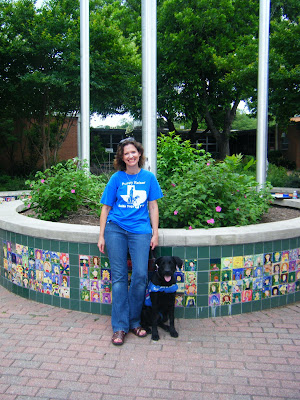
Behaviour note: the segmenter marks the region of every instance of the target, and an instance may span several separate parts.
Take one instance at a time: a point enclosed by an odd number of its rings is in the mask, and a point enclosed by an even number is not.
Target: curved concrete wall
[[[160,229],[159,247],[155,255],[176,255],[184,260],[184,268],[177,272],[179,291],[176,303],[176,317],[198,318],[241,313],[275,307],[300,300],[300,217],[286,221],[238,227],[187,230],[183,229]],[[99,227],[48,222],[27,217],[19,213],[24,207],[22,201],[17,200],[0,205],[0,231],[1,249],[0,268],[1,272],[0,283],[12,291],[22,296],[56,306],[95,313],[110,314],[111,306],[111,287],[109,263],[108,259],[99,254],[96,244],[98,239]],[[300,200],[275,200],[276,204],[300,208]],[[280,253],[280,264],[279,271],[275,270],[276,262]]]

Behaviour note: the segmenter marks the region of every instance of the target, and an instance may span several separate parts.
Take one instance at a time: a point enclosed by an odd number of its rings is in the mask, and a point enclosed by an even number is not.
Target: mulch
[[[266,223],[279,221],[291,219],[300,217],[300,209],[296,209],[288,207],[277,206],[273,205],[269,209],[268,213],[264,214],[261,219],[258,223]],[[95,226],[99,226],[99,217],[93,215],[89,215],[85,209],[81,209],[76,213],[68,216],[68,217],[60,219],[58,222],[66,223],[71,224],[77,224]],[[34,210],[26,210],[22,214],[34,217]]]

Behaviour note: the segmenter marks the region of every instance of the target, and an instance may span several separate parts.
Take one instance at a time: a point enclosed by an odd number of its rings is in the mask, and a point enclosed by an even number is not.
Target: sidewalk
[[[128,333],[124,346],[117,347],[110,344],[111,334],[110,317],[88,314],[55,308],[18,297],[0,286],[0,400],[26,399],[49,400],[57,399],[121,400],[171,399],[176,400],[279,400],[300,399],[300,303],[268,311],[204,320],[176,320],[180,337],[176,339],[161,331],[161,341],[153,342],[150,337],[138,338]]]

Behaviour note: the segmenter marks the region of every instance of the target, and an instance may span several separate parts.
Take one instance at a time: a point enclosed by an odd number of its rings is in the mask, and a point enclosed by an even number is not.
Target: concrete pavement
[[[0,400],[23,400],[27,399],[46,400],[62,399],[67,400],[141,400],[152,399],[193,400],[288,400],[300,399],[300,303],[274,309],[247,314],[198,320],[180,319],[175,322],[180,336],[175,340],[160,330],[161,340],[154,343],[150,337],[138,338],[128,333],[124,346],[116,347],[111,344],[111,334],[110,317],[71,311],[37,303],[17,296],[0,286]]]

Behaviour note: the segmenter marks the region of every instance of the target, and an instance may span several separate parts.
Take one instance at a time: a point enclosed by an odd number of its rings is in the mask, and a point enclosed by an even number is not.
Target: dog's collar
[[[173,293],[177,291],[178,290],[178,286],[177,284],[173,284],[170,286],[166,286],[154,285],[150,280],[148,287],[149,294],[151,292],[158,292]]]

